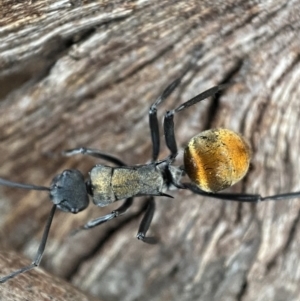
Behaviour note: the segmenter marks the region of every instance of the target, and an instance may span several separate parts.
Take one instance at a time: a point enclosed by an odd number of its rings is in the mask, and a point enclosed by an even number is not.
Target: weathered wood
[[[81,292],[69,283],[63,280],[53,276],[41,270],[34,273],[26,273],[0,286],[0,292],[1,300],[10,301],[24,300],[57,301],[93,301],[100,300],[89,296],[88,296]],[[21,265],[25,265],[29,263],[28,259],[25,259],[13,251],[5,252],[1,249],[0,259],[1,273],[10,273],[11,268],[18,269]]]
[[[299,40],[300,1],[270,1],[265,3],[225,1],[220,4],[198,1],[61,1],[47,0],[20,2],[4,0],[0,4],[0,81],[1,85],[0,122],[0,176],[16,181],[47,186],[56,174],[67,168],[78,168],[86,174],[97,161],[86,157],[62,158],[58,155],[61,150],[81,146],[97,148],[120,157],[129,164],[145,163],[152,155],[147,113],[149,106],[172,80],[186,72],[180,87],[159,110],[160,114],[212,86],[221,83],[231,84],[218,99],[208,100],[177,115],[175,120],[178,145],[184,146],[190,138],[201,130],[213,127],[226,127],[241,133],[248,139],[253,149],[252,169],[242,182],[232,187],[230,191],[269,194],[300,190],[300,164],[298,156],[300,147],[299,114]],[[70,236],[71,231],[89,219],[110,212],[115,206],[103,209],[90,205],[89,209],[77,215],[58,212],[54,220],[42,265],[44,269],[69,281],[82,290],[106,300],[299,300],[299,274],[299,200],[263,203],[254,205],[206,199],[188,192],[174,192],[174,199],[157,198],[157,209],[150,232],[162,241],[153,247],[135,240],[144,199],[137,199],[135,206],[129,213],[96,229]],[[45,193],[1,188],[0,246],[15,250],[33,259],[51,205]],[[161,158],[169,154],[163,143]]]

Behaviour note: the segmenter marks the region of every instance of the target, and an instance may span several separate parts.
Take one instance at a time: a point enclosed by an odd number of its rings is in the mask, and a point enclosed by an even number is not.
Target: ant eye
[[[184,150],[184,160],[185,170],[191,180],[202,190],[206,192],[217,192],[231,186],[241,180],[248,171],[251,155],[250,147],[243,137],[236,133],[227,129],[216,129],[212,130],[207,130],[192,138]]]

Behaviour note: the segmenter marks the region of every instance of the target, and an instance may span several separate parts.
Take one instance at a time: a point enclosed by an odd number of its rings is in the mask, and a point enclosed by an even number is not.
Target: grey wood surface
[[[260,193],[266,195],[300,190],[299,72],[300,42],[299,35],[300,1],[155,1],[74,1],[60,0],[14,1],[2,0],[0,7],[0,176],[18,182],[48,185],[56,174],[67,168],[79,168],[85,175],[99,161],[86,157],[62,158],[59,151],[80,146],[96,148],[120,157],[128,164],[143,164],[151,158],[151,145],[147,114],[151,104],[170,82],[185,72],[181,85],[159,109],[160,120],[166,110],[172,108],[214,85],[225,83],[231,84],[219,97],[205,101],[177,115],[175,119],[177,143],[181,148],[196,134],[207,128],[226,127],[243,134],[252,147],[253,155],[250,171],[244,179],[229,190],[235,192]],[[174,199],[157,198],[157,207],[150,233],[161,240],[156,246],[146,245],[135,239],[145,200],[138,197],[129,213],[95,229],[71,236],[70,232],[90,219],[103,215],[116,208],[119,203],[103,209],[91,204],[87,210],[75,215],[60,212],[55,215],[42,265],[47,272],[70,282],[80,290],[101,300],[181,300],[264,300],[299,300],[300,290],[299,212],[300,199],[251,205],[203,198],[187,191],[173,192]],[[2,257],[29,257],[22,264],[29,262],[34,257],[51,204],[46,192],[31,192],[0,187],[0,275],[18,267],[19,258],[12,264]],[[25,293],[33,288],[59,301],[55,288],[50,294],[34,280],[44,275],[34,271],[0,286],[0,296],[16,291],[15,300],[25,300],[17,294],[21,284]],[[161,158],[168,155],[162,136]],[[51,289],[57,281],[47,280]],[[70,293],[70,300],[75,300],[75,293]]]

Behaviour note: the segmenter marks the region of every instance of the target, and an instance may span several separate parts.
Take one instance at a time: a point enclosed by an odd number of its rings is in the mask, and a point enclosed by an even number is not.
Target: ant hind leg
[[[175,89],[179,84],[182,78],[178,78],[172,82],[163,92],[151,106],[149,110],[149,125],[151,134],[152,146],[152,162],[155,162],[157,159],[159,154],[160,146],[159,128],[157,116],[157,106],[161,104]]]
[[[199,94],[193,98],[187,101],[176,108],[172,110],[166,112],[164,120],[164,132],[166,144],[171,153],[170,156],[170,160],[174,160],[177,155],[178,151],[175,137],[174,126],[174,114],[183,110],[207,98],[211,96],[213,96],[220,91],[226,88],[229,85],[218,85],[220,86],[215,86]]]
[[[142,241],[149,244],[155,244],[157,243],[157,239],[153,237],[146,237],[146,234],[149,228],[152,221],[155,210],[155,202],[153,197],[150,197],[149,199],[147,208],[143,218],[140,224],[139,230],[138,231],[137,238]]]
[[[184,188],[188,189],[197,194],[209,197],[210,198],[220,199],[224,200],[241,202],[252,203],[257,203],[270,200],[277,201],[289,199],[300,198],[300,191],[287,193],[283,194],[279,194],[263,197],[259,194],[254,194],[232,193],[209,193],[205,192],[200,189],[195,185],[191,183],[185,183],[183,184]]]

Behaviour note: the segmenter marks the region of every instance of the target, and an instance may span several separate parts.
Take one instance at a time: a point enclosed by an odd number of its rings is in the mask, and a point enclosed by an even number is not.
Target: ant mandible
[[[0,185],[31,190],[48,190],[53,205],[44,230],[40,244],[33,262],[29,265],[0,278],[0,284],[39,265],[46,245],[48,235],[56,208],[66,212],[77,213],[85,209],[89,203],[89,195],[91,195],[96,206],[103,207],[120,200],[126,199],[122,205],[111,213],[88,222],[81,229],[90,229],[116,217],[124,213],[132,205],[134,196],[148,196],[148,206],[139,227],[137,238],[146,243],[156,243],[155,238],[146,236],[155,211],[154,196],[160,196],[173,197],[165,193],[172,188],[181,189],[188,189],[195,193],[212,198],[242,202],[257,202],[269,200],[279,200],[300,197],[300,192],[289,193],[263,197],[258,194],[221,194],[217,192],[231,186],[243,178],[248,170],[251,157],[250,147],[243,137],[231,130],[219,128],[205,131],[197,135],[190,140],[184,150],[184,167],[177,167],[172,165],[178,153],[174,130],[174,115],[179,112],[215,94],[224,89],[227,85],[219,85],[211,88],[198,95],[172,110],[165,113],[163,125],[166,145],[170,151],[170,155],[159,162],[158,158],[160,147],[159,129],[157,115],[157,108],[174,90],[180,84],[180,77],[170,84],[150,107],[149,114],[149,121],[152,143],[152,161],[144,165],[127,166],[124,162],[117,158],[94,149],[84,148],[75,148],[62,153],[67,156],[82,154],[87,155],[105,160],[118,166],[114,167],[103,165],[95,165],[89,173],[90,179],[85,182],[82,174],[78,169],[66,170],[54,177],[50,187],[23,184],[10,181],[0,178]],[[182,183],[181,179],[186,173],[190,179],[191,183]]]

